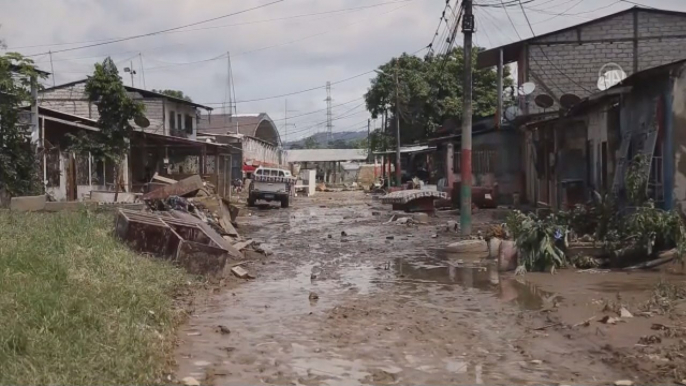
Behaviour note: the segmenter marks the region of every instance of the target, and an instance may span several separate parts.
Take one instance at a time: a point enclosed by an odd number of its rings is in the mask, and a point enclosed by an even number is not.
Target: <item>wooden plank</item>
[[[163,199],[173,195],[182,196],[195,192],[203,188],[203,181],[199,175],[194,175],[171,185],[165,186],[148,193],[143,196],[143,200],[156,199]]]
[[[173,179],[161,176],[156,172],[153,176],[152,179],[158,181],[169,184],[175,184],[179,181]]]

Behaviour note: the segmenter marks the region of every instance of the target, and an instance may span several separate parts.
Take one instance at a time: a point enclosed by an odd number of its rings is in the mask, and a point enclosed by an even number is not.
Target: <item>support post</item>
[[[367,144],[368,152],[367,163],[371,163],[372,157],[371,137],[371,131],[370,127],[371,123],[371,119],[368,119],[368,131]]]
[[[399,62],[400,61],[396,60],[396,69],[395,73],[396,89],[396,186],[401,186],[401,157],[400,159],[401,151],[400,128],[400,110],[399,103],[400,105],[399,94]]]
[[[472,227],[471,209],[472,199],[472,111],[472,39],[474,29],[473,0],[463,0],[464,14],[462,29],[464,37],[464,94],[462,123],[461,148],[461,198],[460,213],[461,235],[470,235]]]
[[[496,127],[501,128],[503,120],[503,89],[504,63],[503,50],[502,47],[499,51],[499,60],[497,70],[497,86],[498,96],[497,102]]]

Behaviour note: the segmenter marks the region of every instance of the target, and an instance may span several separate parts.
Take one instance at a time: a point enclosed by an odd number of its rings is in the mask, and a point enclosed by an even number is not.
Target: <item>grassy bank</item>
[[[46,214],[29,214],[0,211],[0,384],[149,384],[161,379],[170,367],[175,327],[180,318],[173,308],[172,295],[184,281],[183,273],[170,265],[134,254],[112,237],[113,219],[111,215],[85,212]]]

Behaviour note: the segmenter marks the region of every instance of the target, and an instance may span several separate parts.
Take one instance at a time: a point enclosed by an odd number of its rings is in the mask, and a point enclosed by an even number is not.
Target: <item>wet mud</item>
[[[562,279],[574,290],[561,292],[549,275],[527,275],[527,279],[498,273],[495,266],[481,261],[471,261],[444,252],[444,247],[458,238],[445,224],[456,219],[454,213],[440,213],[427,224],[410,226],[385,224],[393,213],[365,194],[344,192],[295,199],[292,208],[285,210],[259,208],[240,220],[241,232],[256,239],[270,254],[266,259],[245,266],[257,278],[195,300],[195,310],[179,336],[177,380],[191,375],[205,384],[250,384],[335,385],[368,384],[606,384],[628,377],[625,369],[606,359],[617,355],[588,331],[556,327],[569,325],[598,312],[593,293],[604,293],[610,298],[615,290],[625,290],[602,279],[575,287],[574,277]],[[500,222],[499,215],[480,213],[480,223]],[[647,276],[644,285],[649,287],[656,280]]]

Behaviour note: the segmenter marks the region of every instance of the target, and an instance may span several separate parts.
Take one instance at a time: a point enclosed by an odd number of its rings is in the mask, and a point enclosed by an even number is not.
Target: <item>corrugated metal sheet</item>
[[[298,149],[296,150],[290,150],[286,151],[286,158],[289,163],[314,162],[353,161],[362,161],[367,159],[367,149]]]

